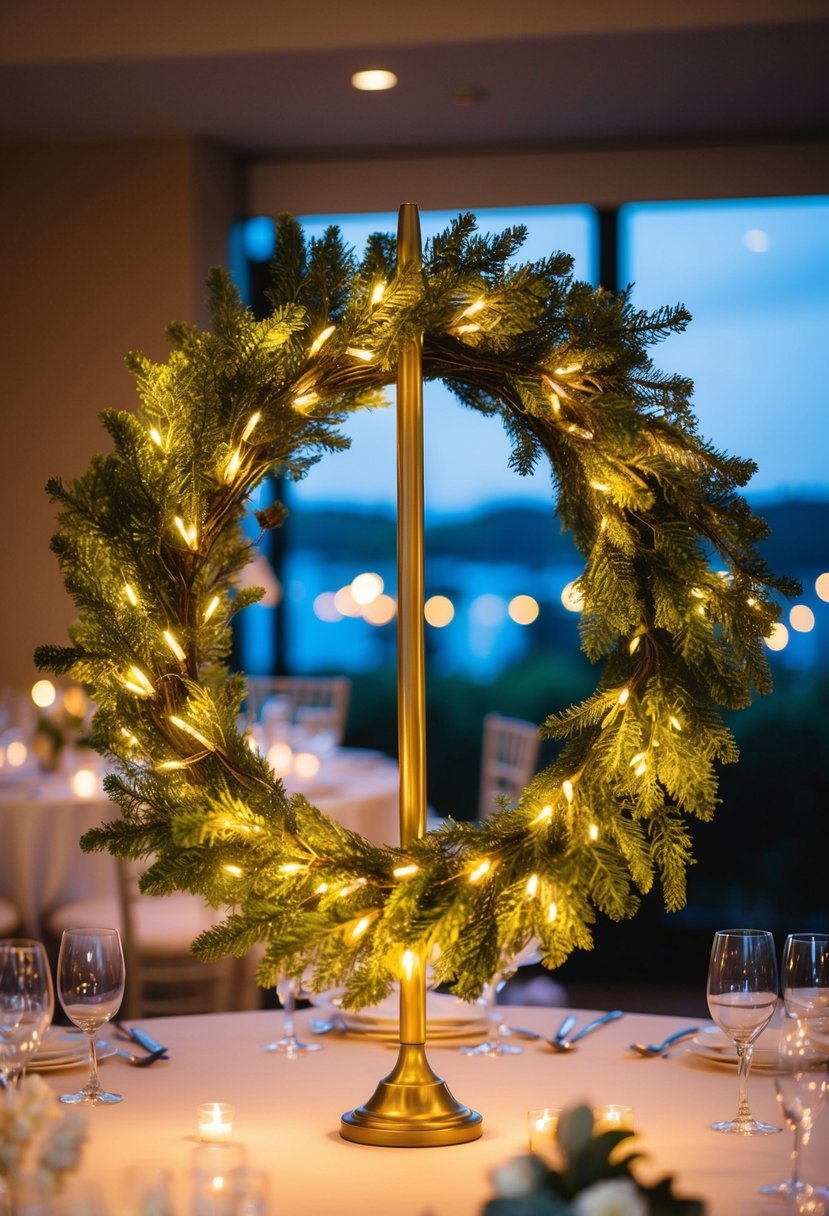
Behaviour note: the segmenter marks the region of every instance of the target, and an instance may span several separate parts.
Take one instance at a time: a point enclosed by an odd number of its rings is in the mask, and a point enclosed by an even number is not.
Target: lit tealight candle
[[[633,1108],[627,1105],[607,1104],[594,1109],[594,1131],[598,1134],[609,1130],[634,1132]]]
[[[549,1160],[556,1155],[556,1135],[558,1122],[561,1112],[560,1108],[544,1107],[528,1111],[528,1138],[530,1151],[535,1153]]]
[[[234,1109],[231,1105],[216,1102],[200,1104],[197,1109],[199,1140],[211,1142],[229,1141],[232,1137]]]

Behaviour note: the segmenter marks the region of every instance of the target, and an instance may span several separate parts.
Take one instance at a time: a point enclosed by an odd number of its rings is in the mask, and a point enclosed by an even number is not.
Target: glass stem
[[[736,1046],[738,1058],[739,1103],[736,1121],[742,1123],[753,1121],[748,1101],[747,1082],[753,1054],[753,1044],[738,1044]]]
[[[497,996],[501,978],[501,973],[497,972],[485,986],[484,991],[484,996],[488,1026],[488,1038],[493,1041],[499,1038],[501,1020],[497,1006]]]
[[[89,1076],[86,1088],[86,1091],[92,1093],[101,1093],[101,1088],[98,1075],[96,1048],[96,1030],[91,1033],[87,1032],[88,1045],[89,1049]]]
[[[790,1173],[789,1186],[792,1192],[796,1194],[800,1187],[799,1166],[800,1157],[802,1124],[799,1120],[795,1125],[794,1130],[794,1138],[792,1151],[790,1157]]]
[[[294,979],[289,979],[286,983],[284,991],[283,1008],[283,1037],[287,1039],[294,1039],[294,1018],[296,998],[296,985]]]

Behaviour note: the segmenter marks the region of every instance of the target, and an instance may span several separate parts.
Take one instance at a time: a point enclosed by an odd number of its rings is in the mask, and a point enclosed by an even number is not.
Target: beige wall
[[[31,651],[38,643],[66,641],[66,629],[74,614],[49,547],[55,513],[42,488],[51,474],[73,479],[85,469],[92,454],[107,447],[97,416],[104,407],[131,408],[136,398],[122,359],[129,350],[138,347],[156,359],[166,358],[165,327],[171,320],[201,321],[201,290],[208,265],[224,261],[227,226],[234,206],[233,165],[229,156],[202,141],[184,137],[168,140],[31,146],[0,150],[0,281],[3,298],[0,350],[2,426],[0,448],[0,685],[26,686],[35,674]]]

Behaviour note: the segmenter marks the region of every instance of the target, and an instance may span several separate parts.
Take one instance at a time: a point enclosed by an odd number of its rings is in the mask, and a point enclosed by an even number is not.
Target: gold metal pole
[[[403,847],[424,833],[426,821],[425,663],[424,641],[424,546],[422,338],[409,341],[400,354],[397,379],[398,631],[397,693],[400,776],[400,834]],[[444,1082],[433,1073],[425,1053],[426,1023],[425,959],[413,956],[404,972],[401,959],[400,1010],[400,1050],[394,1070],[380,1082],[370,1101],[343,1116],[339,1133],[347,1140],[364,1144],[404,1147],[422,1147],[458,1144],[479,1138],[482,1132],[482,1116],[457,1102]],[[397,250],[399,267],[421,266],[421,236],[417,205],[404,203],[399,209]]]

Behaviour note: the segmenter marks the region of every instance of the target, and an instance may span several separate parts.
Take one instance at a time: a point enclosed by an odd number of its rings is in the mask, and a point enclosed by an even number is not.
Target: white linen
[[[82,899],[117,900],[117,880],[113,859],[107,852],[83,854],[78,841],[87,830],[117,817],[118,809],[99,791],[89,799],[77,798],[63,773],[8,781],[0,787],[0,895],[9,898],[22,912],[21,934],[41,938],[45,916],[51,909]],[[399,839],[399,773],[397,763],[377,753],[353,749],[339,749],[324,761],[317,776],[305,784],[295,783],[292,790],[300,792],[332,818],[377,844],[396,844]]]
[[[630,1013],[587,1038],[571,1054],[557,1054],[540,1042],[525,1042],[522,1055],[494,1059],[463,1056],[454,1044],[438,1043],[428,1049],[430,1063],[458,1100],[483,1114],[483,1138],[467,1145],[425,1149],[372,1148],[344,1142],[339,1135],[340,1114],[366,1101],[397,1059],[395,1049],[366,1037],[330,1034],[318,1040],[325,1049],[296,1060],[260,1051],[281,1026],[278,1011],[155,1019],[146,1026],[170,1049],[171,1060],[134,1070],[118,1058],[102,1063],[102,1082],[126,1098],[118,1107],[92,1109],[82,1173],[99,1180],[114,1214],[126,1167],[138,1161],[166,1165],[173,1171],[176,1216],[190,1213],[188,1175],[195,1143],[197,1105],[211,1100],[235,1105],[234,1139],[245,1146],[249,1165],[267,1171],[271,1185],[270,1215],[327,1216],[476,1216],[491,1193],[488,1172],[527,1148],[527,1110],[545,1106],[622,1104],[633,1106],[638,1148],[645,1154],[638,1171],[644,1180],[674,1174],[678,1192],[706,1200],[708,1216],[753,1216],[759,1184],[786,1178],[793,1134],[740,1138],[713,1133],[710,1122],[734,1115],[737,1104],[736,1073],[700,1059],[679,1044],[667,1059],[634,1057],[624,1046],[631,1041],[658,1042],[690,1020]],[[802,1158],[805,1178],[826,1183],[829,1158],[829,1111],[821,1112]],[[771,1075],[750,1077],[749,1093],[756,1117],[779,1122]],[[510,1009],[511,1022],[550,1033],[561,1022],[561,1011],[536,1007]],[[76,1071],[45,1075],[56,1093],[76,1086]],[[309,1036],[307,1011],[296,1016],[300,1035]]]

